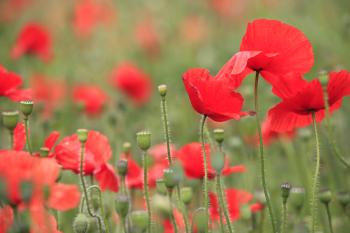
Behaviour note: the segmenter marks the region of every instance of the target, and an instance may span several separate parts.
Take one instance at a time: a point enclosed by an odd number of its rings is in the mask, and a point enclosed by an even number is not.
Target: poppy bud
[[[197,232],[201,233],[203,232],[207,232],[207,219],[206,212],[205,208],[201,207],[195,210],[195,214],[193,216],[193,221],[197,227]]]
[[[169,189],[173,189],[179,182],[173,169],[172,168],[168,168],[163,170],[163,178],[165,186]]]
[[[213,134],[214,132],[214,137],[216,141],[218,144],[222,144],[222,143],[224,140],[224,130],[222,129],[214,129]]]
[[[140,149],[144,151],[146,151],[150,148],[151,144],[151,133],[147,131],[142,131],[137,133],[137,138],[136,136],[137,143]]]
[[[159,85],[158,88],[159,93],[161,97],[165,97],[167,93],[167,85],[163,84],[161,85]]]
[[[49,154],[50,149],[46,147],[41,147],[40,150],[40,156],[43,157],[47,157]]]
[[[148,225],[148,215],[146,211],[142,210],[137,210],[139,211],[135,211],[131,212],[130,216],[131,220],[132,223],[134,228],[138,231],[143,232],[145,231]]]
[[[123,145],[123,152],[126,154],[130,153],[131,149],[131,143],[129,142],[124,142]]]
[[[339,192],[337,195],[337,199],[339,203],[340,203],[343,208],[346,208],[347,204],[348,205],[350,201],[350,194],[347,192]]]
[[[86,129],[78,129],[77,132],[78,138],[81,143],[85,143],[87,141],[88,135],[88,130]]]
[[[324,71],[320,71],[319,74],[319,80],[323,87],[326,87],[328,84],[329,78],[328,80],[328,75],[327,71],[323,70]]]
[[[326,190],[322,190],[319,194],[318,196],[320,201],[324,204],[326,204],[326,205],[330,203],[328,202],[330,202],[332,198],[332,194],[330,190],[328,189],[324,189]]]
[[[22,181],[20,184],[20,191],[22,200],[26,203],[28,203],[30,200],[32,196],[33,192],[33,185],[31,181]]]
[[[250,206],[248,205],[242,205],[240,209],[240,214],[242,219],[247,220],[249,220],[251,218],[252,214],[251,209],[250,211]]]
[[[193,197],[193,191],[191,187],[183,187],[183,189],[182,187],[180,191],[181,195],[181,198],[182,202],[186,205],[190,204],[191,201]]]
[[[12,111],[10,112],[2,112],[2,120],[3,124],[8,130],[13,131],[17,125],[17,124],[19,120],[19,112],[17,111]]]
[[[157,193],[164,195],[168,194],[167,193],[167,190],[163,179],[157,179],[156,182],[156,189]]]
[[[31,114],[33,110],[33,105],[34,105],[33,101],[21,101],[20,104],[20,110],[25,117],[28,117],[30,114],[31,116]]]
[[[152,205],[154,208],[156,210],[166,217],[169,217],[172,212],[172,209],[171,204],[169,198],[163,195],[162,195],[157,194],[153,196],[152,201]]]
[[[211,163],[212,167],[216,170],[217,174],[221,174],[222,169],[224,168],[225,160],[225,156],[223,152],[220,152],[218,151],[214,153],[211,157]]]
[[[291,186],[289,183],[283,183],[281,186],[281,194],[283,201],[284,204],[286,204],[290,194]]]
[[[125,218],[127,216],[129,209],[129,203],[130,201],[127,195],[123,194],[119,194],[116,196],[115,205],[116,211],[119,215],[121,218]]]
[[[87,233],[89,229],[89,221],[86,215],[82,213],[79,213],[75,218],[73,223],[73,227],[74,233]]]
[[[295,208],[299,211],[302,209],[304,203],[305,195],[305,189],[301,187],[295,187],[291,189],[291,202]]]
[[[128,161],[124,159],[122,159],[118,161],[117,164],[117,170],[119,175],[123,177],[125,177],[126,173],[127,175],[128,169]]]

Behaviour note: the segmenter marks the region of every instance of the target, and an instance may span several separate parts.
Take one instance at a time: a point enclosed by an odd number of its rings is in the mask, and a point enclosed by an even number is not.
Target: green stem
[[[143,161],[144,179],[144,193],[146,201],[148,217],[147,233],[151,233],[151,210],[149,194],[148,185],[148,179],[147,162],[147,151],[144,151],[143,157]]]
[[[259,115],[258,91],[259,72],[256,72],[254,90],[254,104],[255,110],[256,122],[258,130],[259,138],[259,150],[260,154],[261,172],[261,178],[264,194],[266,199],[266,203],[268,207],[273,233],[277,233],[277,229],[275,224],[275,219],[270,198],[270,196],[266,182],[265,173],[265,166],[264,149],[262,133]]]
[[[13,130],[11,130],[9,131],[10,135],[10,149],[14,148],[13,147],[14,141],[14,134]]]
[[[168,191],[168,196],[171,213],[170,214],[170,219],[173,226],[174,233],[178,233],[177,225],[172,211],[173,211],[172,202],[172,198],[171,200],[172,195],[171,191]]]
[[[163,123],[165,134],[166,143],[167,147],[167,153],[168,159],[170,166],[172,163],[171,151],[170,144],[170,139],[169,124],[168,120],[167,113],[166,101],[165,96],[162,96],[161,99],[161,107],[162,113]]]
[[[329,204],[325,204],[325,206],[327,214],[328,220],[330,231],[332,233],[334,233],[332,223],[332,218],[329,206]]]
[[[108,221],[107,221],[104,209],[103,202],[102,193],[100,189],[97,185],[93,185],[89,187],[88,187],[87,191],[89,192],[92,188],[93,189],[97,190],[99,197],[98,195],[99,199],[99,202],[101,213],[104,223],[106,229],[106,233],[109,233],[110,232],[109,229]]]
[[[281,229],[281,233],[285,233],[286,232],[287,216],[287,204],[284,200],[283,202],[282,207],[282,218]]]
[[[24,119],[25,128],[25,132],[26,138],[27,148],[30,154],[32,155],[33,151],[32,148],[31,139],[30,141],[29,125],[29,120],[27,116],[25,116]]]
[[[187,215],[186,207],[185,207],[183,202],[180,200],[182,200],[181,195],[179,183],[176,187],[177,199],[177,203],[178,201],[179,205],[183,218],[185,226],[185,229],[186,233],[190,233],[190,231]]]
[[[230,220],[228,208],[225,201],[224,196],[224,194],[222,188],[221,180],[221,176],[219,173],[217,176],[217,180],[216,185],[218,196],[220,208],[220,210],[222,210],[224,214],[227,226],[228,226],[229,232],[229,233],[233,233],[234,232],[233,227]]]
[[[87,190],[84,177],[84,159],[85,143],[81,143],[81,147],[80,164],[80,169],[79,174],[85,199],[87,207],[88,214],[92,217],[97,219],[98,223],[99,231],[101,233],[103,233],[102,228],[102,221],[100,217],[98,215],[94,214],[90,208],[90,204]]]
[[[259,231],[257,232],[262,233],[264,232],[264,228],[265,214],[265,209],[263,209],[261,213],[259,227]]]
[[[316,198],[317,193],[318,179],[319,175],[320,163],[320,156],[319,141],[317,127],[315,114],[313,111],[312,115],[313,125],[315,138],[316,154],[316,165],[313,180],[311,198],[311,208],[312,224],[312,228],[311,226],[312,231],[310,232],[314,233],[316,230],[317,210],[317,196]]]
[[[203,186],[204,194],[204,201],[206,216],[207,221],[206,232],[209,232],[209,212],[208,214],[209,208],[209,203],[208,184],[208,171],[207,158],[205,149],[204,134],[204,129],[205,123],[207,116],[205,115],[203,115],[200,126],[200,134],[202,149],[202,155],[204,163],[204,182]]]
[[[219,213],[220,227],[221,233],[225,233],[225,229],[224,225],[223,216],[222,212],[223,212],[220,206],[219,207]]]

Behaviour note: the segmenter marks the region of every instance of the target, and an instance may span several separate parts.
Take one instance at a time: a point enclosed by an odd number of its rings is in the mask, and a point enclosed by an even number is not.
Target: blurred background
[[[0,64],[8,70],[19,74],[23,80],[23,88],[32,88],[35,101],[35,113],[31,120],[31,131],[34,148],[38,150],[47,134],[56,129],[64,136],[73,134],[77,128],[95,129],[107,135],[113,148],[113,162],[117,161],[124,142],[128,141],[135,145],[135,132],[145,129],[151,130],[153,144],[163,143],[164,139],[160,108],[160,99],[157,89],[158,84],[166,84],[168,88],[167,98],[172,140],[177,148],[189,142],[198,141],[199,115],[192,109],[180,77],[188,68],[197,67],[208,68],[214,76],[222,65],[238,50],[248,22],[258,18],[270,18],[279,20],[294,26],[303,31],[312,43],[315,56],[315,65],[307,75],[308,79],[315,78],[320,70],[330,70],[349,69],[350,63],[350,2],[346,0],[183,0],[172,1],[152,0],[143,1],[139,0],[124,1],[107,0],[0,0]],[[255,130],[254,118],[248,117],[238,122],[232,121],[223,125],[210,122],[210,128],[225,127],[227,139],[225,145],[233,163],[244,163],[248,168],[246,173],[227,180],[227,185],[248,190],[253,193],[260,189],[258,164],[254,140]],[[298,161],[293,161],[293,156],[304,160],[304,169],[311,174],[313,143],[296,136],[294,141],[284,139],[270,145],[267,150],[268,176],[273,195],[279,197],[279,185],[286,181],[301,187],[306,177],[300,176]],[[330,188],[335,192],[347,190],[349,185],[349,173],[334,159],[322,133],[322,177],[320,186]],[[20,56],[14,52],[15,48],[28,39],[21,39],[21,34],[27,25],[39,25],[49,37],[49,52],[41,56],[33,54]],[[337,142],[343,152],[350,150],[348,138],[350,128],[348,122],[350,111],[349,100],[345,99],[342,110],[334,114],[333,122],[336,127]],[[260,99],[264,113],[279,100],[271,94],[270,87],[262,82]],[[246,78],[240,90],[245,98],[244,111],[252,110],[252,78]],[[341,216],[333,221],[337,232],[348,232],[349,224],[345,221],[339,206],[334,206],[335,215]],[[16,109],[16,104],[5,99],[0,99],[0,111]],[[0,148],[7,148],[9,142],[7,133],[2,126],[0,136]],[[69,224],[63,228],[63,232],[70,232],[70,217],[75,215],[72,211],[64,216]],[[123,77],[130,75],[137,76],[135,83],[126,82]],[[68,172],[64,179],[71,183],[74,177]],[[280,199],[275,198],[275,207],[279,208]],[[136,156],[139,152],[133,145],[133,150]],[[141,91],[143,96],[134,96]],[[137,161],[141,161],[140,157],[135,156]]]

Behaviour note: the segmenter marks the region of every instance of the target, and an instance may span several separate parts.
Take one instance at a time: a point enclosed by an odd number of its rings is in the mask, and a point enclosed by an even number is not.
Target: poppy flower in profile
[[[30,100],[32,99],[32,95],[31,90],[27,89],[26,90],[20,89],[19,89],[21,86],[23,82],[21,78],[16,74],[12,72],[8,72],[4,67],[0,65],[0,96],[6,97],[14,101]]]
[[[271,122],[271,130],[279,132],[284,132],[293,130],[293,129],[307,126],[312,123],[312,113],[315,113],[316,121],[318,122],[322,121],[325,116],[324,90],[319,80],[315,79],[309,82],[301,78],[300,76],[293,78],[286,76],[287,77],[282,77],[286,86],[280,85],[278,89],[272,91],[282,99],[282,101],[268,111],[268,116]],[[329,73],[328,78],[328,84],[326,88],[328,99],[329,111],[331,113],[340,108],[343,97],[350,95],[350,72],[343,70],[342,71]],[[291,79],[298,80],[298,85],[293,86],[289,85]]]
[[[197,142],[193,142],[185,145],[177,151],[177,155],[176,156],[180,161],[184,169],[186,176],[190,178],[200,179],[204,178],[204,169],[202,151],[201,144]],[[242,165],[240,165],[229,167],[229,160],[225,160],[225,165],[222,171],[222,175],[227,176],[234,173],[240,173],[245,172],[246,168]],[[213,179],[216,174],[215,170],[212,168],[210,162],[208,164],[208,178]],[[206,144],[205,147],[207,157],[207,161],[210,161],[210,148],[208,144]]]
[[[253,195],[247,191],[230,188],[229,188],[225,190],[226,201],[230,217],[232,221],[238,220],[240,217],[240,209],[242,205],[247,204],[253,199]],[[215,193],[210,192],[209,194],[210,206],[210,216],[212,220],[217,221],[220,217],[219,210],[219,206],[217,197]]]
[[[110,24],[114,20],[115,14],[111,7],[94,0],[80,0],[75,7],[74,14],[74,20],[73,24],[76,34],[80,36],[87,37],[91,35],[93,31],[97,26],[101,24],[106,25]]]
[[[49,158],[39,158],[31,156],[29,153],[21,151],[0,151],[0,180],[3,180],[6,186],[6,193],[9,203],[13,206],[17,206],[20,211],[26,209],[29,211],[31,219],[31,232],[38,232],[42,233],[47,232],[58,232],[55,219],[46,211],[46,207],[56,209],[60,211],[65,211],[76,207],[79,204],[80,198],[79,188],[75,185],[68,185],[56,183],[60,171],[59,166],[55,161]],[[21,191],[21,187],[25,183],[27,187],[31,187],[31,195],[23,196]],[[44,223],[44,219],[49,220],[46,225]]]
[[[85,144],[84,165],[84,175],[93,175],[100,185],[102,190],[108,189],[112,191],[117,192],[119,187],[118,180],[114,169],[111,165],[107,163],[112,157],[112,153],[107,137],[96,131],[91,130],[88,134],[88,138]],[[57,144],[54,150],[54,155],[58,163],[65,169],[70,170],[77,174],[79,173],[80,169],[81,144],[79,141],[77,134],[73,134],[73,135],[66,137],[61,141]]]
[[[52,51],[52,38],[50,32],[46,28],[41,25],[37,23],[27,23],[22,29],[11,51],[11,56],[13,59],[17,59],[26,54],[30,54],[34,55],[38,57],[43,61],[48,62],[52,57],[53,52]]]
[[[82,104],[84,110],[87,115],[92,116],[98,115],[98,114],[102,112],[103,108],[106,103],[108,99],[108,97],[104,91],[100,88],[98,86],[92,85],[79,85],[73,88],[73,100],[77,105]]]
[[[160,37],[157,29],[152,18],[149,16],[142,19],[142,20],[138,22],[135,28],[135,37],[136,41],[139,45],[146,53],[148,56],[153,57],[157,56],[160,52]]]
[[[61,103],[65,97],[66,91],[66,86],[64,82],[60,80],[54,79],[40,75],[36,75],[31,78],[30,83],[31,88],[33,96],[33,100],[37,103],[41,103],[43,108],[42,111],[42,116],[47,119],[50,118],[54,111]]]
[[[248,24],[246,32],[242,40],[240,48],[240,52],[236,53],[225,65],[223,69],[227,76],[231,76],[236,86],[250,73],[255,72],[259,72],[263,78],[273,86],[278,84],[280,76],[293,72],[304,74],[310,70],[314,61],[314,57],[311,43],[301,31],[294,27],[276,20],[264,19],[258,19]]]
[[[197,68],[193,68],[186,71],[183,75],[183,82],[193,108],[199,113],[208,117],[215,121],[221,122],[233,119],[238,120],[244,115],[241,111],[243,103],[243,97],[229,86],[229,79],[224,77],[219,79],[212,77],[207,69]]]
[[[116,89],[121,91],[128,97],[130,98],[133,103],[137,106],[143,105],[148,102],[151,95],[151,84],[152,86],[151,80],[147,74],[137,66],[131,63],[126,62],[117,66],[113,71],[110,80],[112,84]]]

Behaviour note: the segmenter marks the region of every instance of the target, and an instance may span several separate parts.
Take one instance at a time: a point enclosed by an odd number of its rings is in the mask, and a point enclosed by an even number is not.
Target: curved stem
[[[234,232],[230,219],[228,209],[224,198],[223,189],[222,191],[221,176],[219,175],[217,175],[217,184],[216,184],[219,201],[220,208],[223,212],[225,217],[226,223],[228,227],[230,233],[232,233]]]
[[[167,147],[167,151],[168,161],[171,166],[172,163],[171,151],[170,144],[170,136],[169,125],[167,113],[167,109],[165,96],[163,97],[162,95],[161,100],[161,109],[162,113],[163,123],[165,134],[166,143]]]
[[[327,213],[328,221],[330,229],[330,232],[333,233],[334,233],[333,227],[332,224],[332,218],[329,206],[329,204],[325,204],[326,211]]]
[[[262,133],[259,115],[258,91],[259,72],[256,72],[254,90],[254,103],[257,128],[258,128],[259,142],[260,161],[261,165],[261,176],[263,189],[266,200],[266,204],[267,204],[270,216],[272,227],[273,233],[277,233],[277,229],[275,224],[275,219],[270,198],[270,196],[266,182],[265,173],[265,166],[264,149]]]
[[[148,179],[147,162],[147,151],[144,151],[143,156],[143,161],[144,179],[144,193],[146,201],[148,217],[148,223],[147,227],[148,231],[146,232],[151,233],[151,209],[149,196],[148,183]]]
[[[80,169],[79,174],[85,199],[87,207],[88,214],[92,217],[96,218],[98,222],[98,225],[100,233],[103,233],[102,228],[102,221],[100,217],[98,215],[94,214],[90,208],[90,204],[87,190],[84,177],[84,159],[85,143],[81,143],[81,147],[80,164]]]
[[[29,120],[27,116],[25,116],[24,119],[25,128],[25,132],[26,138],[27,148],[30,154],[32,155],[33,152],[32,147],[30,136],[29,129]]]
[[[207,158],[205,149],[204,134],[204,129],[205,123],[207,116],[203,115],[200,126],[200,134],[202,149],[202,153],[204,164],[204,182],[203,186],[204,194],[204,201],[206,216],[207,221],[206,232],[209,232],[209,212],[208,214],[209,208],[209,203],[208,184],[208,171]]]
[[[103,202],[102,193],[100,189],[97,185],[93,185],[89,187],[88,188],[87,190],[88,192],[92,189],[98,190],[97,191],[99,195],[99,203],[101,211],[101,213],[104,223],[106,229],[106,233],[109,233],[110,232],[109,229],[108,221],[107,221],[104,209]]]
[[[311,198],[311,209],[312,223],[311,232],[314,233],[316,230],[317,210],[317,202],[316,198],[317,192],[318,180],[320,165],[320,156],[319,141],[317,127],[315,114],[313,111],[312,115],[313,125],[315,138],[316,154],[316,165],[313,180]]]

